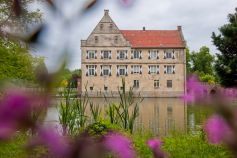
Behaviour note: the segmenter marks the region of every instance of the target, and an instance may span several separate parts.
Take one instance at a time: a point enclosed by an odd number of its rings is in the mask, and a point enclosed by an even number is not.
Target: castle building
[[[144,97],[178,97],[184,94],[186,90],[186,61],[185,48],[186,44],[182,32],[182,27],[178,26],[176,30],[146,30],[145,27],[141,30],[120,30],[111,18],[109,14],[109,10],[105,10],[104,15],[87,39],[81,41],[81,55],[82,63],[81,67],[82,71],[82,80],[81,84],[82,88],[82,93],[87,92],[89,96],[116,96],[122,85],[122,78],[125,79],[127,92],[132,86],[134,92]]]

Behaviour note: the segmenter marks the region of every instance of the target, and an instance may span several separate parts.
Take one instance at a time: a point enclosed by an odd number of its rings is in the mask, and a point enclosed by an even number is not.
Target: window
[[[167,80],[167,88],[172,88],[172,80]]]
[[[153,65],[148,67],[150,67],[150,73],[153,74],[157,73],[157,66]]]
[[[139,88],[139,80],[134,80],[133,88],[134,87],[135,88]]]
[[[117,53],[117,59],[123,59],[127,58],[127,55],[125,50],[120,50],[122,51],[117,51],[118,55]]]
[[[167,74],[172,74],[173,72],[173,66],[169,65],[165,68],[167,68]]]
[[[133,65],[132,68],[132,73],[136,73],[134,74],[139,73],[140,73],[140,65]]]
[[[159,88],[159,80],[154,80],[154,88]]]
[[[111,22],[109,26],[110,30],[112,30],[113,26],[113,24]]]
[[[95,74],[95,65],[89,65],[88,68],[89,76],[94,76]]]
[[[153,50],[150,50],[149,53],[149,59],[157,59],[158,57],[157,51]]]
[[[104,26],[103,24],[100,24],[100,30],[103,30]]]
[[[140,51],[136,50],[134,51],[133,52],[133,57],[134,59],[138,59],[142,56],[140,56]]]
[[[101,54],[101,58],[104,59],[109,59],[110,57],[110,51],[106,50],[104,51],[102,51]]]
[[[102,72],[103,76],[109,76],[109,72],[110,70],[109,66],[103,66],[102,68]]]
[[[115,36],[114,39],[115,43],[118,43],[118,36]]]
[[[95,59],[96,55],[95,54],[96,51],[91,50],[87,52],[89,54],[87,54],[89,59]]]
[[[174,60],[174,50],[166,50],[165,52],[164,59],[172,59],[173,58]]]
[[[92,85],[90,88],[91,92],[93,89]]]
[[[95,43],[98,43],[98,36],[95,36]]]
[[[106,86],[104,86],[104,91],[107,91],[108,89],[108,87]]]
[[[127,66],[118,66],[117,69],[117,75],[122,76],[127,75]]]

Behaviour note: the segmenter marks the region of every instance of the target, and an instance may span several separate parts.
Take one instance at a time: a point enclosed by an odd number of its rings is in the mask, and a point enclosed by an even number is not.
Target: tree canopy
[[[213,32],[212,37],[213,42],[214,44],[221,53],[217,55],[217,60],[215,64],[215,69],[219,78],[220,82],[223,86],[230,87],[236,87],[237,85],[237,9],[236,7],[235,12],[236,13],[230,14],[228,16],[228,24],[226,24],[219,28],[220,34],[217,35],[217,34]]]

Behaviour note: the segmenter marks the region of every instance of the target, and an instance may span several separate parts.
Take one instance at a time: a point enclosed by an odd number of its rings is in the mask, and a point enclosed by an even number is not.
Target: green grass
[[[174,135],[169,137],[165,137],[164,140],[164,149],[170,154],[170,158],[227,158],[231,157],[229,151],[222,145],[213,145],[208,143],[205,138],[206,137],[201,134],[194,135],[188,134],[177,134],[179,135]]]
[[[27,140],[27,136],[23,134],[19,134],[16,136],[11,140],[6,142],[1,142],[0,140],[0,158],[24,158],[26,157],[26,153],[23,147],[25,144]]]
[[[172,134],[172,136],[166,137],[162,139],[164,143],[162,148],[169,154],[169,158],[227,158],[231,157],[230,152],[222,145],[212,145],[207,142],[204,135],[201,132],[195,135],[187,134]],[[27,136],[23,134],[18,134],[15,138],[10,141],[6,142],[0,142],[0,158],[25,158],[27,157],[23,147],[27,141]],[[139,158],[152,158],[152,153],[146,144],[146,141],[152,137],[151,133],[147,132],[146,134],[137,133],[130,136],[133,141],[136,150]],[[36,152],[34,157],[40,154],[40,152]]]
[[[222,145],[214,145],[210,144],[206,141],[204,136],[201,134],[194,135],[188,134],[173,134],[172,136],[166,137],[162,139],[164,143],[162,148],[169,156],[169,158],[230,158],[231,156],[229,151]],[[153,138],[151,134],[147,134],[143,135],[139,134],[138,135],[134,135],[132,136],[134,144],[140,158],[152,158],[152,153],[148,147],[147,148],[146,142],[149,138]]]

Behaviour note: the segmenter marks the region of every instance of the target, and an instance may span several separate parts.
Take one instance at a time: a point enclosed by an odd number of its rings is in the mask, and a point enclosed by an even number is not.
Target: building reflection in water
[[[160,135],[162,136],[166,135],[170,132],[175,131],[186,132],[187,128],[187,107],[184,101],[179,98],[144,98],[144,100],[140,103],[139,108],[139,116],[136,120],[135,125],[135,131],[147,132],[151,132],[156,135]],[[114,98],[108,99],[107,103],[103,98],[94,98],[90,100],[95,104],[100,105],[107,105],[108,107],[108,102],[119,103],[119,100]]]
[[[147,132],[151,132],[156,135],[164,136],[169,134],[170,132],[175,131],[186,132],[187,130],[187,108],[186,103],[179,98],[144,98],[144,99],[139,105],[139,115],[135,122],[135,124],[134,131]],[[90,98],[90,102],[92,102],[96,105],[102,106],[101,107],[102,111],[102,115],[105,115],[105,110],[109,104],[109,102],[112,103],[119,103],[119,99],[113,98],[109,98],[106,102],[104,98]],[[48,111],[45,123],[54,124],[58,124],[58,111],[57,107],[51,107]],[[89,104],[87,108],[88,116],[89,114]]]

